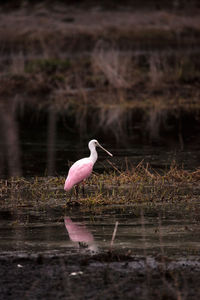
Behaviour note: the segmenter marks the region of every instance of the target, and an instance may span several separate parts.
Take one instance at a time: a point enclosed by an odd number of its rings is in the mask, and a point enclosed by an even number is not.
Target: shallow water
[[[127,147],[120,147],[110,144],[107,142],[102,145],[114,155],[111,159],[102,149],[98,149],[98,160],[93,168],[95,172],[113,171],[112,163],[113,165],[120,169],[127,169],[127,161],[129,166],[136,166],[141,162],[148,164],[157,171],[162,173],[170,167],[173,161],[179,166],[189,170],[196,170],[200,164],[199,147],[192,147],[183,151],[178,150],[168,147],[168,148],[159,146],[155,147],[140,145],[134,145]],[[48,152],[44,143],[23,143],[22,160],[22,175],[26,177],[34,176],[59,175],[66,176],[70,165],[77,160],[81,158],[89,156],[88,141],[84,143],[73,144],[70,142],[64,141],[57,144],[50,162],[48,156]],[[50,172],[49,170],[49,166],[52,165],[52,167]],[[107,163],[108,159],[112,164]],[[5,178],[7,175],[3,175]]]
[[[1,255],[11,252],[36,254],[41,253],[73,254],[74,253],[97,253],[105,250],[116,249],[125,253],[130,252],[134,255],[147,255],[187,256],[198,257],[200,253],[200,228],[198,220],[191,218],[191,216],[177,215],[174,208],[168,215],[167,210],[164,213],[159,214],[145,213],[144,217],[141,209],[141,215],[134,214],[134,208],[130,206],[129,208],[119,207],[111,207],[106,213],[106,209],[103,213],[86,213],[77,208],[65,209],[60,208],[45,210],[41,210],[24,208],[16,211],[11,211],[5,210],[0,212],[0,249]],[[117,230],[111,247],[111,242],[116,222],[118,222]]]
[[[89,155],[88,141],[94,138],[98,139],[103,146],[113,154],[112,160],[102,149],[98,149],[99,158],[94,168],[95,171],[100,172],[113,170],[112,166],[105,160],[109,159],[119,168],[126,168],[128,163],[135,166],[142,161],[149,164],[157,170],[162,171],[169,168],[173,160],[181,167],[192,171],[200,166],[200,151],[198,123],[194,125],[190,131],[188,127],[192,121],[198,119],[192,115],[184,120],[184,113],[182,121],[184,125],[182,134],[178,134],[176,126],[177,120],[172,121],[173,125],[168,124],[169,128],[173,127],[167,137],[164,133],[157,137],[151,138],[146,127],[143,128],[144,124],[134,125],[127,125],[128,132],[124,132],[123,136],[116,139],[112,133],[104,134],[91,126],[87,133],[81,135],[77,128],[74,128],[75,125],[70,118],[68,125],[68,116],[62,117],[54,112],[48,116],[48,112],[44,112],[37,116],[31,111],[26,112],[24,116],[18,122],[14,122],[11,134],[9,137],[8,127],[5,127],[5,135],[10,138],[7,142],[3,136],[0,140],[0,176],[5,178],[11,176],[23,176],[28,177],[32,176],[61,175],[66,175],[69,167],[72,162]],[[133,120],[136,113],[131,110]],[[146,124],[147,128],[150,125]]]

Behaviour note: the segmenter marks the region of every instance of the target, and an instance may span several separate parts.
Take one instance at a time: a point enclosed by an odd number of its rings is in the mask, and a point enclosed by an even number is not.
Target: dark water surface
[[[5,119],[0,128],[0,176],[5,178],[11,176],[26,176],[66,175],[69,167],[72,162],[89,155],[88,142],[92,139],[96,139],[108,150],[113,154],[112,162],[119,168],[126,168],[127,162],[131,165],[135,166],[142,161],[149,164],[157,170],[163,171],[171,165],[172,161],[176,161],[179,166],[190,170],[194,170],[200,166],[199,119],[191,114],[184,113],[181,120],[175,119],[166,121],[166,129],[159,129],[160,124],[154,124],[155,126],[153,133],[149,133],[150,124],[135,120],[138,112],[130,111],[130,116],[131,120],[127,126],[127,130],[118,134],[119,129],[114,126],[112,130],[104,131],[95,126],[86,118],[85,122],[89,123],[83,131],[74,124],[75,120],[69,116],[63,116],[58,114],[54,111],[39,113],[24,110],[23,116],[18,120],[16,114],[4,115]],[[95,167],[95,171],[100,172],[112,168],[105,160],[110,158],[104,152],[99,149],[99,157]],[[123,116],[128,118],[129,110]],[[179,129],[179,122],[181,122],[181,132]]]
[[[88,129],[87,134],[82,134],[74,128],[67,127],[65,121],[55,121],[53,117],[53,126],[49,120],[48,123],[42,122],[40,127],[35,121],[31,124],[24,124],[20,131],[21,158],[23,173],[24,176],[47,175],[66,175],[68,168],[72,162],[84,157],[89,156],[88,142],[92,139],[96,139],[109,151],[114,155],[112,159],[102,150],[98,148],[98,160],[95,166],[94,171],[101,172],[111,169],[111,166],[106,162],[107,158],[119,168],[127,168],[127,160],[130,165],[135,166],[142,161],[149,164],[157,170],[167,170],[174,160],[179,166],[189,170],[194,170],[200,166],[200,145],[197,132],[198,125],[193,125],[192,132],[187,130],[187,124],[193,123],[188,120],[184,120],[183,133],[180,133],[182,141],[181,144],[178,130],[175,125],[168,136],[162,135],[155,138],[147,137],[147,129],[143,130],[141,125],[138,134],[137,129],[128,128],[126,133],[117,141],[112,133],[113,132],[103,133],[94,128],[94,126],[88,125]]]
[[[200,229],[198,220],[191,218],[191,213],[186,216],[176,212],[176,208],[171,206],[165,209],[161,209],[161,214],[158,213],[159,208],[156,213],[149,212],[144,215],[136,215],[133,207],[117,207],[111,206],[109,210],[101,213],[85,213],[76,208],[67,209],[57,208],[44,210],[25,208],[15,211],[4,210],[0,212],[0,250],[1,254],[10,252],[23,253],[52,253],[65,254],[93,252],[97,253],[102,251],[111,249],[111,243],[113,248],[126,252],[130,250],[134,255],[141,254],[176,256],[198,257],[200,253]],[[113,237],[114,228],[117,236]]]
[[[101,172],[113,170],[112,166],[107,161],[107,159],[119,169],[126,169],[127,166],[137,166],[142,160],[144,164],[150,164],[150,166],[158,171],[164,172],[169,169],[170,165],[174,162],[180,167],[189,170],[194,170],[200,166],[200,150],[198,146],[189,147],[183,150],[175,149],[169,147],[159,146],[154,147],[147,145],[135,145],[121,146],[113,145],[109,141],[105,142],[102,140],[102,145],[113,154],[113,158],[111,158],[100,149],[98,149],[98,160],[94,167],[94,171]],[[22,158],[22,164],[23,176],[40,176],[53,175],[57,176],[61,175],[66,176],[70,165],[78,159],[89,156],[88,139],[81,143],[80,142],[66,139],[66,141],[57,142],[53,154],[50,160],[47,148],[46,143],[33,143],[24,141],[22,145],[23,151],[21,156]]]

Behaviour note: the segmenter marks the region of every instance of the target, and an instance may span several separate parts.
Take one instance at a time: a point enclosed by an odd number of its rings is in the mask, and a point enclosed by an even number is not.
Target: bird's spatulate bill
[[[108,154],[108,155],[113,156],[111,153],[104,148],[98,143],[98,146]]]

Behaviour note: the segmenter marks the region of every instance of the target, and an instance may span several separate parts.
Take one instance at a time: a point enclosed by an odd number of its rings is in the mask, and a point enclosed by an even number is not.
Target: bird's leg
[[[83,180],[82,185],[82,194],[84,198],[85,195],[85,184]]]
[[[76,200],[78,200],[79,189],[79,185],[76,185],[75,188]]]
[[[71,203],[72,193],[72,189],[69,194],[69,200]]]

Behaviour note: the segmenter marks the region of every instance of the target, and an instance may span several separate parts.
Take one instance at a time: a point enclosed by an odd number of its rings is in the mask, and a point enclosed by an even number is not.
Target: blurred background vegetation
[[[54,1],[16,1],[0,1],[0,163],[0,174],[10,176],[41,173],[41,169],[50,175],[61,170],[55,165],[62,165],[69,153],[64,152],[64,146],[71,150],[73,144],[87,141],[95,137],[115,147],[132,148],[136,145],[164,146],[183,151],[187,147],[195,147],[199,150],[200,108],[200,58],[199,54],[200,34],[200,1],[171,0],[167,1],[150,0],[146,1],[80,1]],[[45,162],[41,168],[41,156]]]

